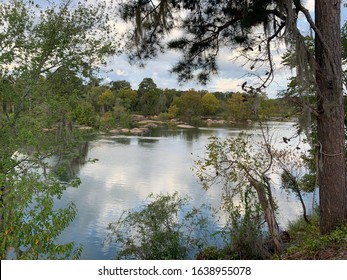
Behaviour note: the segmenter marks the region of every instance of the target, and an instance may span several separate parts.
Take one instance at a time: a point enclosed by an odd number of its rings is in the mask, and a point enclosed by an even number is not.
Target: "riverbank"
[[[301,219],[296,221],[289,225],[283,239],[284,248],[284,252],[280,255],[273,252],[273,246],[270,245],[272,240],[258,236],[256,239],[259,251],[257,256],[253,255],[251,256],[246,254],[255,244],[250,245],[247,240],[247,237],[242,237],[241,241],[242,247],[233,248],[232,243],[229,247],[223,248],[207,247],[196,255],[196,259],[200,260],[233,259],[253,260],[256,259],[279,260],[347,260],[347,225],[339,227],[328,235],[320,235],[319,224],[319,217],[314,217],[310,219],[310,224]]]
[[[250,126],[258,122],[253,120],[248,119],[242,121],[228,120],[218,117],[213,118],[211,117],[204,117],[198,120],[190,122],[183,121],[177,118],[164,118],[160,116],[152,115],[147,116],[138,114],[132,114],[130,117],[130,122],[125,126],[118,125],[114,127],[113,126],[99,127],[94,127],[83,125],[74,125],[75,129],[87,131],[92,130],[100,131],[112,134],[129,135],[138,136],[142,136],[148,134],[153,128],[162,127],[169,127],[175,129],[196,129],[199,127],[212,127],[221,128],[225,127],[246,126]],[[283,119],[273,118],[266,121],[286,122],[295,120],[291,119]],[[44,129],[45,132],[51,131],[55,131],[58,129],[57,128]]]
[[[136,114],[131,116],[131,127],[124,127],[110,128],[104,129],[105,132],[113,134],[119,134],[132,135],[136,136],[148,134],[153,128],[162,127],[166,127],[184,129],[195,129],[199,127],[227,127],[240,124],[245,125],[252,125],[253,123],[250,119],[240,123],[234,121],[230,121],[222,119],[218,119],[208,118],[202,119],[197,122],[189,123],[176,118],[170,119],[163,119],[157,116],[148,116]],[[84,130],[89,128],[83,127]]]
[[[347,260],[347,225],[338,228],[329,234],[324,236],[320,235],[319,224],[319,217],[314,217],[310,219],[311,225],[302,220],[299,220],[293,223],[287,228],[290,235],[290,241],[287,245],[286,251],[280,259],[293,260]]]
[[[132,115],[132,127],[130,128],[119,127],[117,128],[108,129],[107,132],[113,134],[121,134],[138,136],[140,135],[144,135],[148,133],[153,129],[159,127],[169,127],[173,128],[192,129],[196,128],[196,127],[186,122],[184,122],[178,119],[161,120],[156,116]]]

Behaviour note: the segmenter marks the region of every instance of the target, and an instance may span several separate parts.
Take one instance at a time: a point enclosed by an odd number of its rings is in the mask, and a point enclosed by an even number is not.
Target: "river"
[[[103,246],[103,243],[107,233],[106,229],[108,224],[118,219],[121,213],[125,210],[136,208],[145,203],[149,194],[164,194],[177,192],[181,195],[189,195],[195,207],[205,203],[217,207],[220,203],[220,189],[214,188],[206,192],[202,189],[199,181],[192,169],[196,160],[204,155],[206,145],[210,136],[227,137],[236,137],[241,131],[245,131],[254,138],[261,138],[260,126],[255,124],[242,127],[217,128],[177,129],[160,128],[154,129],[147,136],[128,136],[103,134],[88,142],[86,157],[98,160],[94,162],[89,162],[76,166],[77,174],[81,180],[81,184],[78,189],[70,188],[66,190],[61,200],[56,202],[56,207],[63,207],[67,202],[72,201],[77,205],[78,213],[75,219],[60,237],[59,242],[67,242],[74,241],[78,244],[82,244],[83,248],[81,259],[91,259],[96,260],[113,259],[116,253],[114,247]],[[285,227],[289,221],[296,219],[301,213],[301,206],[294,196],[281,191],[275,182],[274,192],[277,198],[281,211],[279,218],[280,226]],[[269,132],[277,146],[285,145],[283,137],[289,138],[295,134],[294,123],[286,122],[268,122]],[[293,139],[289,145],[298,146],[303,150],[308,147],[298,139]],[[311,198],[307,195],[306,199],[309,207]]]

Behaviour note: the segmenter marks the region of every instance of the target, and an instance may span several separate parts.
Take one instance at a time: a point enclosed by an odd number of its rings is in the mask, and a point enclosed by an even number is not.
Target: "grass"
[[[319,217],[311,217],[311,224],[307,224],[304,220],[299,220],[289,225],[288,231],[290,235],[291,239],[287,246],[286,253],[280,259],[347,259],[347,225],[344,225],[337,228],[329,234],[324,236],[320,235],[319,226]]]

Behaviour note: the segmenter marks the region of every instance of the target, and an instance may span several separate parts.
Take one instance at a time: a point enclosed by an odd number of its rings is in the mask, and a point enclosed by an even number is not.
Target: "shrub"
[[[100,127],[105,129],[109,129],[113,127],[115,127],[116,123],[115,118],[112,113],[113,112],[107,112],[101,116],[100,121]]]
[[[157,195],[148,197],[154,200],[139,210],[135,210],[123,212],[118,221],[111,223],[108,227],[109,233],[106,239],[106,243],[110,244],[115,243],[119,249],[116,257],[119,259],[134,259],[153,260],[176,259],[186,259],[194,248],[201,248],[203,245],[201,239],[196,237],[196,233],[200,233],[206,229],[207,220],[204,218],[200,209],[193,208],[189,211],[183,211],[188,205],[188,199],[179,197],[176,192],[172,195]]]
[[[75,109],[72,114],[73,114],[73,116],[76,120],[78,124],[83,125],[92,126],[93,128],[96,124],[96,114],[93,107],[90,103],[86,102],[81,102]]]

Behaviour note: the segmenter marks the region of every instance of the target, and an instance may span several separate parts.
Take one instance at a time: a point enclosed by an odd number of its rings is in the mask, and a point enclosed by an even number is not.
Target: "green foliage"
[[[107,33],[108,26],[105,21],[102,4],[94,6],[89,6],[82,3],[77,4],[73,7],[70,6],[71,1],[66,2],[43,9],[35,6],[34,1],[30,2],[22,1],[11,1],[5,4],[1,4],[1,14],[0,21],[5,28],[1,30],[2,44],[1,56],[4,68],[12,67],[13,63],[17,63],[13,72],[19,72],[28,74],[27,78],[35,76],[43,72],[50,72],[53,68],[58,69],[59,67],[69,65],[70,70],[81,71],[85,75],[89,75],[92,68],[91,64],[103,62],[106,54],[110,53],[114,53],[114,47]]]
[[[146,92],[150,90],[154,90],[157,89],[157,85],[155,83],[152,78],[144,78],[139,85],[138,90],[138,92],[140,96]]]
[[[291,243],[287,250],[287,255],[290,256],[302,255],[303,257],[308,259],[313,257],[321,251],[327,248],[342,248],[346,249],[347,235],[347,229],[346,224],[338,227],[330,233],[322,236],[320,233],[319,222],[319,216],[313,216],[311,219],[311,224],[306,224],[303,220],[299,220],[295,222],[290,224],[288,230],[291,237]]]
[[[73,203],[68,204],[66,208],[62,209],[54,209],[54,200],[61,198],[64,190],[68,187],[76,187],[80,184],[77,179],[63,185],[55,176],[49,175],[42,177],[31,165],[32,163],[24,158],[16,170],[12,170],[7,175],[5,179],[2,175],[0,183],[2,187],[0,215],[1,215],[1,236],[0,253],[1,259],[11,258],[22,259],[64,259],[78,256],[81,249],[76,249],[74,243],[62,244],[57,244],[56,242],[59,235],[69,224],[75,217],[77,210]]]
[[[178,116],[179,109],[178,109],[177,105],[173,104],[169,107],[168,112],[168,116],[169,114],[170,118],[174,118]]]
[[[111,90],[112,90],[117,94],[118,94],[120,90],[125,89],[131,89],[131,86],[129,82],[125,80],[119,80],[121,81],[117,81],[111,82]]]
[[[254,217],[259,216],[255,213],[260,210],[267,224],[270,235],[275,245],[276,251],[281,252],[282,248],[275,212],[277,209],[275,198],[272,193],[269,177],[270,171],[273,166],[274,162],[272,150],[264,135],[264,143],[257,143],[250,146],[249,137],[241,134],[238,138],[228,138],[221,140],[217,137],[210,137],[210,141],[207,147],[207,153],[204,159],[196,160],[196,173],[202,182],[203,188],[208,189],[215,184],[221,187],[223,191],[223,206],[231,216],[231,221],[236,221],[239,219],[232,212],[239,213],[238,207],[243,210],[246,218],[248,210],[252,218],[250,223],[240,224],[242,229],[243,225],[248,230],[248,226],[254,224],[256,229],[259,223],[255,223]],[[254,233],[254,230],[249,231]]]
[[[117,105],[113,107],[113,115],[115,119],[116,125],[117,125],[123,128],[131,128],[133,124],[133,123],[130,112],[124,107]]]
[[[108,129],[116,127],[116,120],[112,112],[105,112],[101,117],[99,123],[100,121],[100,128],[103,129]]]
[[[235,138],[228,138],[222,140],[214,136],[210,137],[210,141],[206,148],[207,148],[207,155],[206,159],[197,161],[197,174],[206,188],[207,188],[217,180],[223,182],[223,187],[227,188],[231,187],[236,189],[232,193],[241,197],[244,188],[249,186],[249,178],[252,177],[261,181],[264,180],[261,176],[268,169],[271,162],[271,156],[267,152],[255,151],[250,144],[249,140],[249,136],[242,134]],[[231,193],[227,189],[225,193]],[[236,184],[230,185],[231,182]]]
[[[110,111],[112,107],[115,103],[115,97],[113,92],[109,89],[107,89],[100,95],[99,95],[97,104],[102,107],[102,113],[105,113],[106,111]]]
[[[83,102],[79,102],[79,103],[75,109],[72,112],[73,117],[74,117],[78,124],[83,125],[94,127],[96,126],[96,113],[91,103],[85,102],[81,101]]]
[[[189,90],[181,95],[180,97],[175,97],[173,100],[171,107],[172,107],[170,111],[168,112],[174,114],[184,120],[186,120],[191,121],[201,117],[203,109],[202,100],[201,102],[201,97],[197,92],[193,90]]]
[[[292,105],[291,102],[290,103],[288,99],[276,98],[278,99],[266,99],[268,98],[261,100],[260,104],[259,113],[260,118],[264,120],[272,119],[276,119],[285,120],[289,119],[292,117],[296,116],[295,110]]]
[[[103,86],[90,86],[85,88],[84,95],[85,101],[91,103],[93,106],[95,111],[100,111],[100,107],[98,104],[98,99],[101,94],[108,89],[107,87]]]
[[[163,121],[167,121],[173,118],[175,116],[171,115],[168,111],[167,113],[160,113],[158,117],[159,119],[159,120]]]
[[[126,108],[126,109],[134,111],[136,107],[138,100],[137,92],[133,90],[130,88],[121,88],[118,92],[116,97],[117,101],[118,104]]]
[[[202,96],[202,101],[201,99],[203,110],[203,114],[206,115],[215,115],[218,111],[220,108],[220,103],[218,99],[211,93],[207,93]]]
[[[241,200],[233,201],[230,197],[226,199],[225,195],[223,196],[224,202],[222,206],[223,214],[227,217],[227,221],[224,227],[213,234],[220,236],[224,239],[223,246],[219,248],[211,246],[205,248],[197,254],[197,259],[267,259],[271,255],[265,245],[265,236],[263,230],[263,226],[264,220],[262,210],[252,189],[244,189]]]
[[[253,114],[252,113],[251,109],[247,100],[242,94],[238,93],[233,93],[230,97],[227,102],[228,104],[228,116],[233,119],[236,120],[243,120],[250,119]]]
[[[129,119],[129,113],[142,113],[148,115],[162,115],[165,119],[178,118],[196,125],[201,125],[201,116],[210,116],[219,115],[223,116],[227,119],[231,119],[239,121],[255,118],[253,111],[256,102],[258,102],[258,112],[262,119],[280,118],[282,119],[292,115],[291,111],[284,100],[280,99],[267,99],[263,96],[259,97],[257,101],[252,97],[246,94],[234,93],[211,93],[204,91],[199,91],[191,90],[183,92],[172,89],[162,89],[158,88],[152,79],[145,78],[138,91],[132,90],[126,81],[118,81],[110,83],[118,88],[116,93],[112,90],[105,86],[84,86],[80,87],[79,91],[74,90],[66,103],[62,103],[60,111],[65,114],[71,110],[75,111],[79,104],[86,102],[92,104],[95,110],[100,112],[100,116],[107,111],[113,112],[117,124],[120,124],[121,114],[124,114],[124,120]],[[55,112],[59,107],[57,103],[50,101]],[[132,126],[129,122],[125,121],[126,127]],[[71,115],[76,119],[75,112]],[[63,86],[60,91],[65,91]]]
[[[59,235],[75,217],[77,210],[72,203],[61,209],[55,209],[54,201],[61,198],[65,188],[78,186],[79,180],[60,181],[53,173],[49,174],[52,169],[45,160],[55,155],[67,154],[76,143],[77,137],[73,132],[72,115],[73,110],[82,121],[91,121],[86,115],[91,113],[91,109],[77,108],[85,89],[83,79],[91,78],[97,66],[105,62],[106,55],[114,53],[114,41],[110,40],[109,33],[110,29],[103,13],[104,7],[102,3],[94,6],[79,2],[71,6],[72,1],[65,1],[59,4],[51,3],[43,10],[33,1],[6,1],[0,4],[0,101],[1,105],[0,114],[0,233],[1,237],[0,252],[1,259],[7,258],[28,259],[65,259],[78,257],[81,249],[75,247],[73,243],[58,244],[57,239]]]
[[[264,220],[261,208],[256,202],[257,200],[254,193],[246,194],[249,190],[245,192],[245,207],[243,212],[240,207],[235,207],[229,211],[231,220],[230,229],[231,251],[236,259],[266,259],[269,255],[269,254],[264,246],[264,241],[262,227]]]
[[[219,260],[232,259],[230,256],[230,248],[226,247],[225,247],[221,249],[217,247],[211,246],[207,246],[197,254],[196,259],[199,260]]]
[[[143,92],[140,96],[139,106],[140,104],[140,110],[143,114],[154,115],[158,114],[166,110],[165,105],[166,102],[165,97],[162,90],[157,88],[151,88]]]
[[[108,227],[109,233],[107,237],[106,242],[110,244],[115,244],[119,249],[117,258],[151,260],[176,259],[184,259],[188,257],[188,253],[195,248],[199,248],[203,245],[201,238],[194,237],[194,233],[201,233],[205,228],[207,223],[206,218],[202,216],[201,209],[193,208],[189,211],[183,211],[187,208],[189,200],[186,198],[182,198],[176,193],[172,194],[152,196],[148,197],[153,200],[141,209],[124,212],[118,221],[111,223]]]

